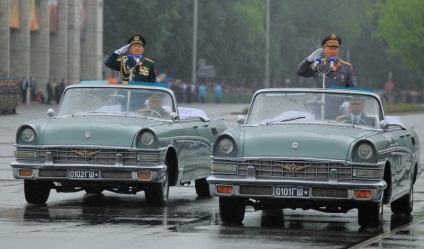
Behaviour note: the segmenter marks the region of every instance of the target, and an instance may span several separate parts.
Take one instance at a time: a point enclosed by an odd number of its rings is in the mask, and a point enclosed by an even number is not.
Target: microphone
[[[311,66],[311,69],[314,70],[317,68],[318,64],[322,63],[321,62],[321,58],[318,57],[313,63]]]
[[[334,66],[335,59],[332,57],[329,59],[330,65],[330,66],[331,71]]]
[[[141,56],[140,55],[136,55],[135,58],[136,63],[139,64],[141,59]]]

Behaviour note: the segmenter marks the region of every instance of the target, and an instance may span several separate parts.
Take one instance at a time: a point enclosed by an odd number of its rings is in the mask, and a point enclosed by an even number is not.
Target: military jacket
[[[368,116],[364,113],[362,111],[362,113],[355,115],[351,113],[350,113],[346,115],[342,115],[337,117],[336,120],[342,122],[356,124],[365,124],[371,126],[375,126],[376,121],[375,118]],[[354,118],[357,117],[356,119]]]
[[[123,82],[123,83],[127,83],[130,79],[132,72],[132,81],[156,82],[156,74],[154,64],[154,62],[148,58],[142,57],[141,61],[137,64],[135,60],[125,55],[123,56],[117,55],[119,54],[112,53],[109,57],[105,62],[106,66],[112,69],[120,72]]]
[[[353,68],[351,64],[342,60],[338,59],[335,60],[334,67],[330,69],[330,64],[327,58],[321,62],[314,71],[311,67],[313,62],[310,62],[305,59],[299,65],[297,69],[297,75],[305,77],[313,77],[317,88],[322,88],[323,82],[323,77],[325,77],[324,83],[326,88],[333,87],[356,87],[356,78],[354,74]]]

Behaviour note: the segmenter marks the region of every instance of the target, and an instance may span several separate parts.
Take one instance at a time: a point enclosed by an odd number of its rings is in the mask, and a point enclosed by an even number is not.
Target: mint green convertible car
[[[419,155],[420,144],[414,127],[405,127],[398,117],[385,116],[378,95],[368,91],[340,89],[286,89],[265,89],[257,91],[253,97],[247,117],[239,117],[240,127],[228,130],[218,137],[213,148],[211,176],[207,178],[212,195],[219,196],[220,217],[224,224],[240,224],[244,218],[246,205],[253,206],[254,210],[309,209],[333,213],[345,213],[352,209],[358,209],[358,222],[361,227],[379,226],[383,218],[383,204],[390,204],[393,214],[410,214],[413,209],[413,186],[421,172],[419,164]]]
[[[223,120],[209,120],[203,111],[191,108],[177,108],[174,93],[169,89],[155,85],[148,86],[138,83],[127,85],[112,85],[105,82],[83,82],[66,88],[56,116],[51,108],[46,119],[28,122],[18,128],[16,138],[15,161],[11,163],[15,179],[24,179],[24,191],[27,202],[33,204],[41,204],[46,202],[52,188],[59,192],[68,192],[85,191],[91,194],[98,194],[106,190],[118,193],[133,194],[144,190],[147,203],[161,207],[167,203],[169,186],[187,184],[194,180],[197,196],[210,196],[208,184],[205,179],[210,173],[210,157],[212,144],[218,135],[228,128]]]

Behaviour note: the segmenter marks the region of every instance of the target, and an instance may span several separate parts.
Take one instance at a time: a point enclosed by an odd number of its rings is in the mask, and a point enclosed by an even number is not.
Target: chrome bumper
[[[357,200],[353,195],[354,190],[370,190],[372,195],[371,199],[365,199],[368,201],[378,202],[382,200],[384,190],[387,186],[387,184],[384,180],[376,181],[360,181],[356,180],[352,181],[338,181],[333,179],[318,181],[313,180],[291,179],[257,179],[259,178],[250,179],[244,176],[230,175],[213,175],[206,178],[209,185],[211,195],[215,196],[238,197],[242,197],[256,199],[283,199],[291,198],[312,200],[321,201],[343,200],[350,201],[364,201],[364,199]],[[280,186],[300,186],[309,188],[310,195],[307,197],[292,197],[276,196],[275,189]],[[314,196],[314,189],[324,189],[345,191],[346,195],[342,197],[318,196]],[[230,194],[217,193],[217,185],[232,186],[234,191]],[[241,193],[241,188],[255,189],[255,187],[260,188],[268,187],[269,191],[253,191],[249,193]],[[259,194],[256,192],[263,192]]]
[[[136,182],[140,183],[144,182],[157,183],[162,182],[165,178],[164,176],[168,167],[163,163],[151,163],[144,165],[128,165],[122,166],[102,164],[72,164],[66,163],[47,165],[38,161],[29,161],[25,160],[23,161],[15,161],[10,164],[13,169],[13,175],[15,179],[47,180],[58,181],[66,180],[67,181],[91,181],[96,182],[100,181],[105,182],[109,181],[130,182]],[[71,170],[80,170],[95,171],[99,173],[98,178],[71,178],[69,172]],[[150,179],[139,179],[137,176],[137,172],[151,172],[151,176]],[[29,176],[21,176],[18,171],[23,169],[32,170],[32,174]]]

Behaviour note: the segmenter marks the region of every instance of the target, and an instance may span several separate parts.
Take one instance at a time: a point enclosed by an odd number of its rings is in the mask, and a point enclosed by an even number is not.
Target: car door
[[[410,185],[410,179],[412,164],[412,158],[410,152],[405,148],[408,144],[410,139],[410,135],[408,135],[408,131],[399,127],[390,127],[389,130],[393,143],[390,145],[393,149],[390,153],[390,160],[392,164],[393,175],[393,179],[392,188],[393,186],[392,194],[394,197],[402,194],[409,189]]]
[[[199,126],[199,122],[191,119],[186,120],[178,121],[179,128],[177,132],[178,153],[179,157],[179,167],[182,172],[180,181],[183,183],[191,181],[196,179],[199,158],[198,157],[201,146],[201,142],[199,138],[199,134],[198,130]]]

